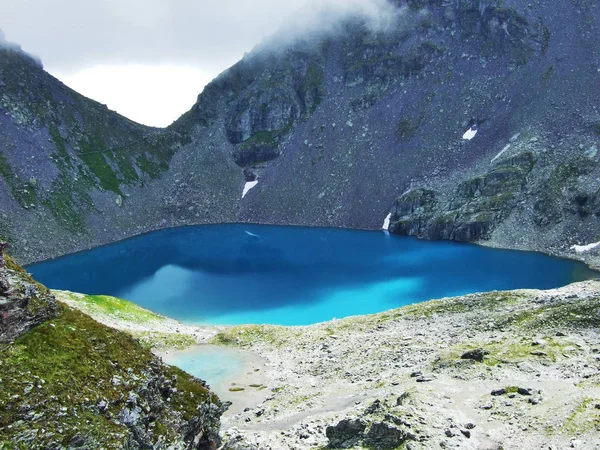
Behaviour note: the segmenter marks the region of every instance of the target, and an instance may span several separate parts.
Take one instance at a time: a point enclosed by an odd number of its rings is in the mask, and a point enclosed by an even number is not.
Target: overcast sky
[[[370,15],[386,0],[0,0],[0,26],[8,40],[19,44],[27,51],[40,57],[48,71],[79,92],[103,103],[132,119],[148,125],[166,126],[190,108],[206,83],[237,61],[265,38],[295,18],[303,16],[306,23],[316,18],[309,13],[318,5],[329,4],[341,11],[355,8],[368,9]]]
[[[288,16],[309,0],[0,0],[0,26],[9,41],[19,43],[23,49],[40,57],[48,71],[76,90],[103,103],[134,120],[150,125],[165,126],[189,109],[206,83],[238,60],[264,37],[273,33]]]

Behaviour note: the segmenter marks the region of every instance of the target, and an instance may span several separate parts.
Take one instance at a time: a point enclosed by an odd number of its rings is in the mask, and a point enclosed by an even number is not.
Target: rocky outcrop
[[[2,254],[7,245],[0,242],[0,344],[11,342],[19,336],[25,333],[33,327],[48,320],[56,315],[57,309],[56,300],[48,289],[36,282],[21,268],[15,264],[9,256]]]
[[[395,201],[391,216],[390,231],[399,234],[423,237],[430,239],[445,239],[461,241],[476,241],[489,238],[490,234],[512,211],[517,205],[523,193],[528,175],[535,165],[535,156],[531,153],[522,153],[498,162],[484,175],[461,182],[456,188],[449,201],[445,203],[440,200],[441,194],[431,190],[416,188],[404,194]]]
[[[28,274],[5,255],[0,268],[0,367],[2,374],[0,429],[0,447],[38,449],[56,448],[85,449],[150,449],[181,448],[199,450],[214,450],[220,446],[220,417],[227,407],[211,392],[204,382],[164,363],[128,335],[100,324],[89,317],[56,301],[47,289],[33,281]]]

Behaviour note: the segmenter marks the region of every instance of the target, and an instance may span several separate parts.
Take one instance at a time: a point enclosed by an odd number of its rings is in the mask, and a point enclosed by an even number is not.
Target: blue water
[[[210,385],[214,387],[224,380],[232,377],[240,372],[244,366],[244,361],[242,357],[239,353],[233,350],[221,347],[203,346],[194,348],[190,350],[172,353],[162,356],[165,363],[176,366],[190,374],[206,381]]]
[[[598,276],[583,264],[533,253],[499,250],[449,242],[430,242],[367,231],[234,224],[180,228],[160,231],[99,248],[28,267],[38,280],[52,288],[86,293],[111,295],[127,299],[149,309],[191,324],[224,324],[263,323],[289,325],[304,325],[354,315],[379,312],[419,301],[476,292],[521,288],[552,288]]]

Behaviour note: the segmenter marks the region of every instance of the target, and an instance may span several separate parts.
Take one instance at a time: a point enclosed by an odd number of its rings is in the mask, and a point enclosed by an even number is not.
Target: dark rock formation
[[[466,359],[475,361],[479,362],[483,362],[486,354],[487,354],[487,352],[480,348],[472,350],[466,352],[461,355],[461,359]]]
[[[351,448],[361,442],[364,437],[364,432],[367,426],[366,422],[360,419],[343,419],[337,425],[326,427],[326,435],[329,440],[329,448]]]
[[[0,242],[0,343],[10,342],[33,327],[42,323],[55,316],[57,311],[56,300],[49,290],[35,281],[21,268],[16,265],[8,256],[3,254],[6,244]]]
[[[526,180],[535,163],[535,156],[530,153],[523,153],[499,162],[486,174],[461,182],[456,188],[450,200],[445,204],[438,200],[440,194],[433,191],[419,188],[410,191],[397,199],[392,210],[390,229],[393,233],[424,237],[430,239],[448,239],[460,241],[475,241],[488,238],[490,234],[512,211],[517,205],[525,186]]]
[[[378,450],[387,450],[396,449],[405,442],[410,439],[409,434],[403,430],[386,423],[381,422],[379,423],[374,423],[370,428],[363,442],[364,446]]]

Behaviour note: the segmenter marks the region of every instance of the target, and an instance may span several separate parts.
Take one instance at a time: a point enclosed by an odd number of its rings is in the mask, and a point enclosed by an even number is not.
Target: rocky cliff
[[[309,32],[294,41],[277,46],[277,37],[264,43],[204,88],[195,106],[166,130],[147,130],[70,91],[22,57],[1,58],[0,146],[5,161],[0,189],[0,202],[11,212],[2,219],[2,229],[26,261],[59,254],[157,228],[187,224],[234,221],[379,229],[391,211],[393,232],[431,238],[455,239],[576,256],[571,246],[599,241],[598,213],[600,116],[595,99],[600,96],[599,11],[590,0],[526,2],[522,0],[393,0],[394,11],[387,27],[374,27],[358,16],[347,18],[330,32]],[[259,182],[242,200],[244,182]],[[41,106],[29,111],[28,96]],[[579,255],[597,264],[594,253]],[[49,245],[39,243],[40,231]],[[462,139],[468,129],[473,139]]]
[[[28,274],[8,257],[0,255],[0,367],[2,388],[0,392],[0,448],[87,449],[150,449],[177,448],[213,450],[219,446],[220,417],[226,408],[204,383],[175,368],[167,366],[127,335],[98,323],[87,316],[56,301],[48,290],[31,279]]]

